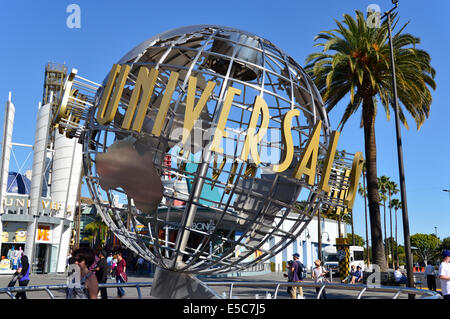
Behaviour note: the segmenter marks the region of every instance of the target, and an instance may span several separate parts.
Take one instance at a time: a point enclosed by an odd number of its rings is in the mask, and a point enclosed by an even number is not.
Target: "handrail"
[[[440,294],[434,291],[403,287],[397,287],[379,286],[356,284],[358,285],[346,284],[323,283],[305,282],[232,282],[234,283],[226,282],[206,282],[204,283],[211,287],[218,286],[226,286],[231,284],[235,287],[245,286],[246,287],[274,287],[274,295],[273,299],[277,299],[278,293],[280,287],[293,287],[316,288],[320,288],[317,298],[320,298],[321,293],[325,288],[330,289],[345,290],[360,291],[356,299],[361,299],[362,295],[367,292],[394,293],[395,300],[400,294],[410,295],[409,294],[419,295],[421,299],[440,299],[442,298]],[[228,298],[232,298],[231,294]]]
[[[301,282],[268,282],[264,281],[256,282],[237,282],[216,281],[212,282],[205,282],[205,284],[211,287],[224,286],[229,286],[229,292],[228,299],[234,298],[233,291],[235,287],[251,287],[253,288],[270,287],[274,289],[273,299],[277,299],[280,287],[293,287],[320,288],[316,298],[319,299],[324,289],[348,290],[355,291],[359,291],[358,295],[355,299],[361,299],[362,295],[367,292],[393,293],[392,299],[396,299],[402,294],[413,294],[420,297],[420,299],[442,299],[441,295],[433,291],[402,287],[393,287],[381,286],[341,284],[327,283]],[[14,293],[18,292],[45,291],[51,299],[55,299],[54,294],[50,291],[64,291],[68,288],[66,284],[52,285],[32,286],[16,287],[0,288],[0,294],[7,294],[11,299],[15,299]],[[152,286],[152,282],[130,282],[126,283],[105,283],[99,284],[99,288],[135,288],[137,291],[138,299],[142,299],[142,293],[141,288]]]

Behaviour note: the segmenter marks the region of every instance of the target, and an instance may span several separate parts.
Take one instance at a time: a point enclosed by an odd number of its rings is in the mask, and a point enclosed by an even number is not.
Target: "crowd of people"
[[[428,290],[436,291],[436,279],[440,280],[442,292],[441,293],[444,299],[450,299],[450,250],[442,250],[442,261],[437,270],[434,266],[430,264],[425,267],[424,275],[427,281]],[[287,261],[287,271],[284,275],[288,280],[288,282],[303,282],[306,278],[306,267],[300,262],[298,253],[293,254],[293,255],[293,260]],[[329,282],[326,277],[328,273],[321,265],[321,261],[317,259],[314,262],[314,266],[312,270],[311,277],[315,283]],[[363,272],[360,266],[356,266],[352,265],[348,276],[342,280],[342,283],[353,284],[363,283]],[[292,299],[304,298],[302,286],[289,286],[288,291]],[[394,273],[394,281],[398,284],[407,284],[407,277],[401,271],[399,267],[396,267]],[[320,297],[322,299],[327,299],[326,291],[323,287]],[[320,292],[321,287],[316,287],[316,293]]]
[[[149,262],[127,250],[113,251],[108,251],[105,249],[98,249],[96,253],[92,248],[85,247],[81,247],[73,251],[71,251],[68,256],[67,264],[69,268],[69,276],[73,275],[70,265],[77,265],[80,270],[80,277],[79,284],[68,285],[67,296],[68,299],[96,299],[99,293],[102,299],[108,299],[107,287],[103,287],[99,289],[98,284],[107,283],[108,280],[113,280],[118,283],[124,283],[128,281],[127,271],[140,275],[150,274],[153,268]],[[125,294],[125,290],[121,287],[117,287],[117,297],[122,298]]]
[[[306,269],[299,259],[300,255],[296,252],[293,256],[293,260],[287,261],[287,274],[283,274],[288,280],[288,282],[303,282],[306,278]],[[312,271],[312,278],[315,283],[319,283],[328,282],[326,276],[328,272],[321,266],[321,261],[317,259],[314,263],[315,265]],[[289,286],[287,290],[293,300],[298,298],[304,299],[303,290],[302,286]],[[326,289],[322,289],[321,294],[320,291],[320,287],[316,287],[316,293],[320,293],[320,300],[321,299],[327,299]]]
[[[106,283],[109,279],[113,279],[118,283],[128,282],[127,270],[133,269],[135,273],[141,275],[151,271],[147,262],[141,257],[130,254],[126,251],[108,252],[104,249],[98,250],[97,254],[93,249],[86,247],[81,247],[70,252],[67,260],[68,272],[73,281],[69,282],[66,294],[66,299],[97,299],[99,294],[102,299],[108,299],[107,289],[103,287],[99,289],[99,284]],[[437,272],[433,265],[428,265],[424,271],[429,289],[436,291],[436,276],[440,279],[443,298],[450,299],[450,250],[443,250],[442,255],[442,261]],[[20,287],[28,286],[30,279],[30,265],[27,255],[21,254],[17,269],[7,287],[13,287],[18,282]],[[288,278],[288,282],[301,282],[306,279],[306,268],[299,259],[299,253],[294,253],[293,260],[287,261],[287,274],[283,275]],[[321,262],[318,258],[314,263],[311,276],[315,283],[329,282],[326,276],[328,272],[321,266]],[[363,277],[360,266],[352,267],[348,277],[343,280],[344,283],[356,284],[361,282]],[[304,298],[302,286],[288,286],[288,291],[292,299]],[[406,283],[407,278],[397,266],[394,273],[395,282]],[[327,299],[326,290],[322,287],[316,287],[316,293],[320,294],[320,299]],[[125,297],[125,290],[121,287],[117,287],[117,298]],[[16,299],[27,299],[25,291],[21,291],[16,294]]]

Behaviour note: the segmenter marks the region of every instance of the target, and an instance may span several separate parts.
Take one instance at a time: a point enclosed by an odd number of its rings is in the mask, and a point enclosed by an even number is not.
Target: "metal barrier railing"
[[[375,286],[361,285],[339,284],[328,283],[322,284],[310,282],[204,282],[210,287],[225,286],[229,286],[228,291],[228,295],[223,298],[230,299],[234,298],[234,288],[238,287],[269,288],[273,288],[273,295],[272,299],[277,299],[281,287],[292,287],[319,288],[316,299],[320,298],[324,289],[348,290],[359,292],[356,299],[361,299],[364,294],[369,292],[382,293],[392,293],[391,299],[397,299],[401,294],[419,296],[419,299],[442,299],[441,295],[437,292],[412,288],[398,287]],[[34,286],[18,287],[0,288],[0,294],[7,294],[11,299],[15,299],[14,293],[23,291],[25,292],[42,291],[46,292],[51,299],[55,299],[55,295],[51,291],[56,291],[65,292],[67,288],[66,284],[61,285],[54,285]],[[153,286],[151,282],[130,282],[128,283],[111,283],[99,284],[99,288],[105,287],[108,288],[135,288],[137,291],[138,299],[142,299],[142,293],[141,288],[149,287]]]
[[[292,287],[315,288],[319,288],[316,299],[320,299],[324,289],[349,290],[359,292],[356,299],[361,299],[364,294],[369,292],[382,293],[392,293],[392,297],[389,299],[397,299],[401,294],[420,296],[420,299],[440,299],[442,298],[440,294],[434,291],[411,288],[401,287],[374,286],[366,285],[337,284],[329,283],[299,282],[220,282],[206,282],[207,285],[211,287],[218,286],[229,286],[228,298],[233,298],[233,289],[236,287],[243,287],[241,286],[257,288],[258,287],[272,287],[274,290],[273,299],[277,299],[279,290],[282,287]]]

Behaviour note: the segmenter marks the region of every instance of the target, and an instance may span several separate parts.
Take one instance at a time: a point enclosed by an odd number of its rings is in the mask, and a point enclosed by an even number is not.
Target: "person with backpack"
[[[296,254],[293,254],[293,261],[291,270],[292,274],[292,282],[302,282],[304,278],[304,267],[302,263],[300,262],[299,257],[300,257],[298,253],[294,253]],[[302,298],[303,300],[303,290],[301,286],[295,287],[294,285],[291,290],[291,295],[292,299],[297,299],[297,288],[301,299]]]

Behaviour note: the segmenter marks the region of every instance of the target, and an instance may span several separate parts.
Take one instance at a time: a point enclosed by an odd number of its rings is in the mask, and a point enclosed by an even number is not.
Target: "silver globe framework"
[[[98,210],[104,221],[122,243],[139,255],[164,269],[195,274],[221,273],[240,270],[268,260],[279,253],[299,236],[319,210],[325,211],[331,208],[346,209],[342,198],[323,193],[317,185],[322,173],[323,163],[330,141],[331,129],[320,95],[312,81],[295,61],[272,43],[251,33],[227,27],[211,25],[197,25],[168,31],[143,42],[124,56],[117,64],[131,66],[116,115],[111,123],[102,126],[96,119],[96,114],[108,77],[100,85],[72,73],[72,94],[68,96],[68,119],[55,119],[61,131],[65,131],[69,137],[79,138],[84,146],[84,169],[86,184]],[[140,67],[154,68],[159,72],[141,132],[121,128]],[[256,96],[260,96],[267,103],[270,115],[267,133],[258,146],[262,162],[255,166],[250,155],[248,162],[240,159]],[[183,125],[190,76],[197,79],[195,97],[197,103],[210,80],[216,84],[191,134],[189,143],[182,144],[179,130]],[[309,185],[304,178],[296,179],[291,176],[318,120],[322,122],[320,137],[318,166],[314,185]],[[273,172],[273,165],[281,161],[286,151],[281,132],[282,117],[293,108],[300,110],[300,116],[293,117],[292,134],[294,145],[294,159],[288,169],[280,173]],[[210,147],[227,92],[232,87],[242,92],[234,97],[225,128],[227,135],[222,138],[223,154],[211,152]],[[178,72],[179,76],[160,137],[151,133],[157,112],[172,72]],[[348,172],[353,164],[348,153],[334,161],[329,184],[335,192],[347,189],[349,184]],[[162,201],[133,198],[134,193],[147,190],[158,199],[158,181],[146,179],[140,176],[157,176],[162,185]],[[103,167],[117,169],[118,163],[124,168],[113,177],[114,182],[106,186]],[[114,199],[117,195],[127,200],[127,205],[120,205]],[[123,182],[130,175],[132,185]],[[139,225],[146,227],[146,232],[139,231]],[[169,153],[173,164],[165,161]],[[136,154],[127,157],[129,149]],[[124,190],[133,188],[133,194]],[[74,95],[73,88],[79,89]]]

